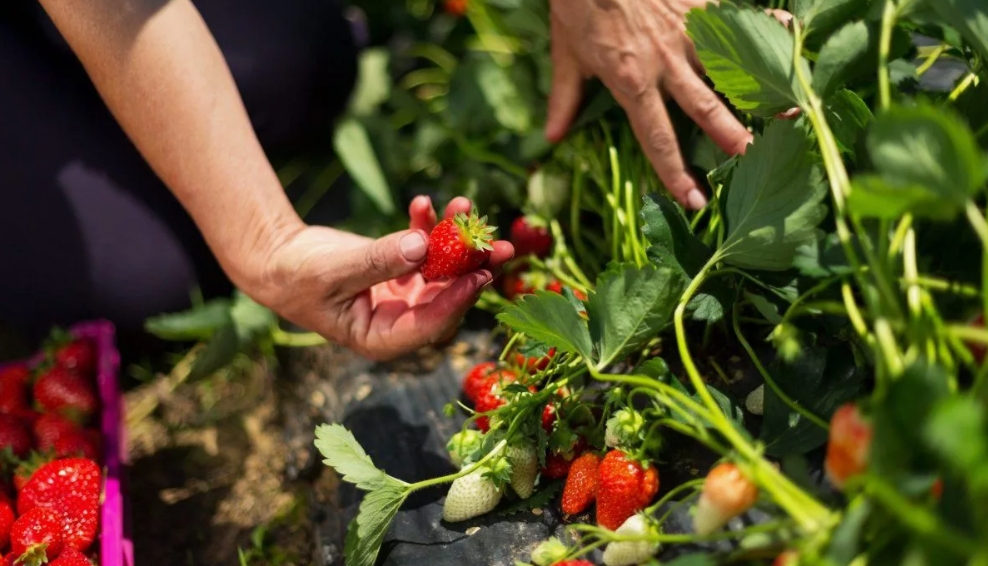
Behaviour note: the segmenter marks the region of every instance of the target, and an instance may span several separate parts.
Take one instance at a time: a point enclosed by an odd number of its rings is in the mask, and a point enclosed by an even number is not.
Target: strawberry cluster
[[[3,479],[0,483],[0,547],[5,565],[29,565],[46,563],[57,566],[92,564],[88,555],[97,536],[102,475],[100,464],[101,437],[95,423],[100,407],[96,386],[97,352],[94,343],[53,332],[43,349],[39,362],[31,364],[21,363],[0,369],[0,450],[3,462]]]

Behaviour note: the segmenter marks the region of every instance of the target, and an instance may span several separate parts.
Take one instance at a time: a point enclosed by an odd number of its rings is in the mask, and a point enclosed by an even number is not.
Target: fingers
[[[503,265],[514,257],[515,251],[513,246],[510,242],[502,240],[496,240],[492,243],[493,249],[490,258],[488,262],[491,269],[492,269],[498,272]]]
[[[410,230],[419,230],[430,233],[437,223],[437,216],[431,200],[428,196],[416,196],[409,205]]]
[[[408,274],[419,268],[426,256],[427,246],[427,236],[422,230],[410,230],[395,233],[373,241],[366,245],[345,251],[340,259],[340,271],[336,277],[342,284],[343,290],[349,294],[357,294],[377,284]]]
[[[664,85],[686,113],[700,128],[704,130],[721,149],[730,155],[742,154],[753,138],[744,126],[718,97],[690,67],[684,64],[672,71],[666,79]]]
[[[545,134],[548,140],[555,143],[559,141],[564,137],[577,113],[582,97],[583,79],[578,60],[572,53],[562,39],[563,34],[559,31],[559,27],[554,18],[552,26],[552,60],[553,68]]]
[[[635,135],[662,182],[673,197],[685,208],[695,210],[701,209],[707,204],[707,200],[694,179],[688,172],[677,141],[676,135],[658,89],[649,89],[630,101],[622,96],[619,100],[629,117]]]
[[[468,199],[464,197],[454,197],[447,205],[444,216],[446,219],[454,216],[458,213],[469,214],[472,208],[472,202]]]
[[[430,344],[438,343],[455,331],[460,321],[475,302],[482,289],[493,280],[492,272],[482,270],[454,280],[429,302],[420,304],[410,309],[402,302],[380,304],[375,313],[375,327],[388,330],[368,336],[366,349],[373,352],[375,358],[386,359],[409,352]]]

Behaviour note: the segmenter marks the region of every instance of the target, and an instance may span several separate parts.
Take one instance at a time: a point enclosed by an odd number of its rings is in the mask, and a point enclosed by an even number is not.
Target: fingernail
[[[689,207],[693,210],[699,210],[705,207],[708,202],[706,198],[700,190],[696,189],[691,189],[687,195],[686,199]]]
[[[413,232],[402,237],[399,243],[401,254],[407,261],[414,262],[421,261],[425,256],[427,249],[427,243],[424,237],[419,232]]]

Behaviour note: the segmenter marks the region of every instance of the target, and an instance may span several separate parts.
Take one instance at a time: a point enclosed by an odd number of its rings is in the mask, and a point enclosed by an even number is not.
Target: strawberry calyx
[[[31,566],[40,566],[50,561],[47,555],[48,543],[43,542],[31,546],[13,562],[16,565]]]
[[[453,221],[459,230],[462,240],[472,249],[489,251],[493,250],[492,242],[493,240],[493,235],[497,228],[487,224],[487,215],[478,217],[476,207],[468,215],[462,213],[458,213],[453,217]]]

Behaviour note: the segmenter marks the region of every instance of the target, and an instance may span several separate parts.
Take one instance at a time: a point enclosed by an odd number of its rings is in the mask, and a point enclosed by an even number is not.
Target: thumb
[[[361,292],[377,284],[397,278],[410,273],[419,268],[426,257],[427,247],[427,236],[423,230],[405,230],[371,241],[368,245],[349,250],[341,261],[342,272],[339,276],[346,288],[354,294]]]
[[[582,97],[583,78],[580,68],[578,59],[573,55],[566,43],[559,25],[554,23],[552,31],[552,60],[553,68],[545,135],[549,141],[558,142],[564,137],[578,110]]]

